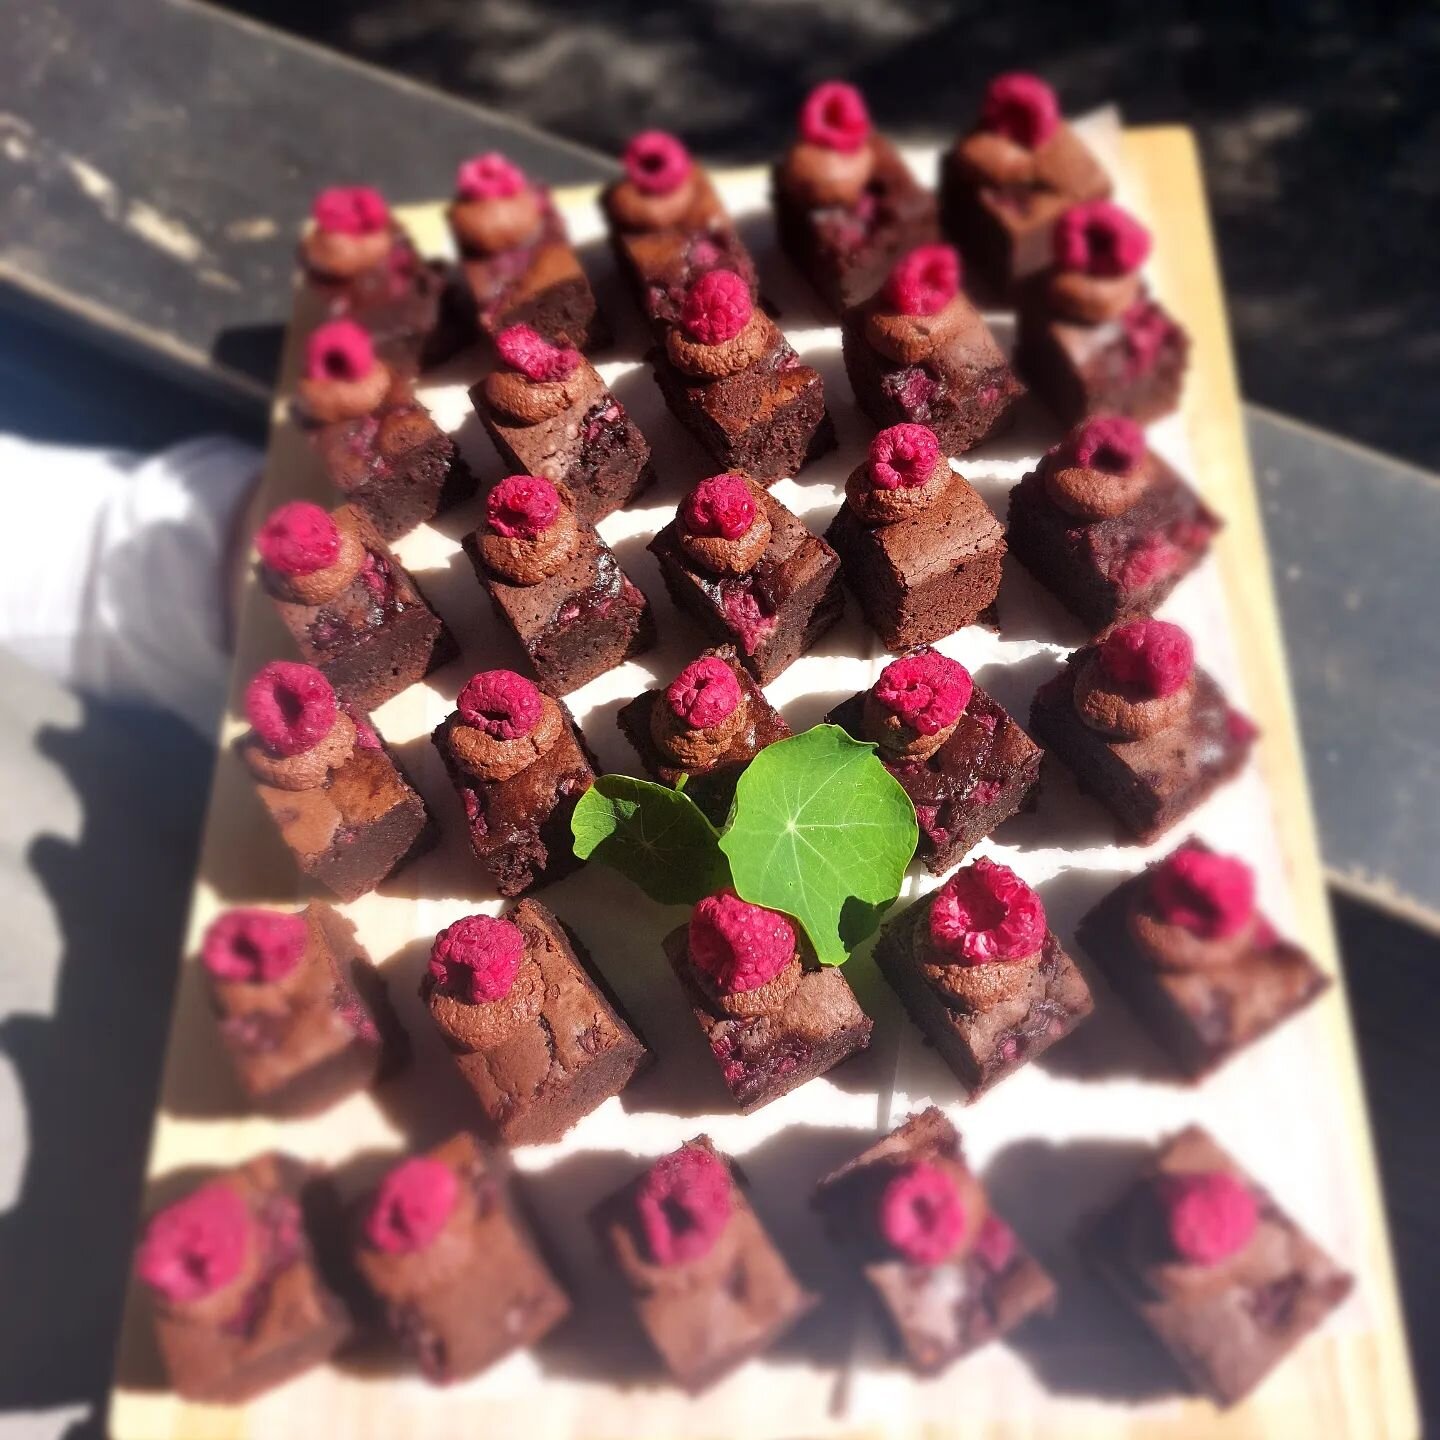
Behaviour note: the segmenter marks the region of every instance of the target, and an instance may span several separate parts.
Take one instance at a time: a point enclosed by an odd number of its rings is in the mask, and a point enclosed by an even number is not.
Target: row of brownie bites
[[[887,922],[874,950],[880,971],[972,1099],[1082,1024],[1094,1005],[1086,978],[1048,925],[1042,898],[1007,867],[967,855],[1036,797],[1048,751],[1140,842],[1168,833],[1244,764],[1256,732],[1196,662],[1190,637],[1152,612],[1205,554],[1220,523],[1139,429],[1177,404],[1187,341],[1139,279],[1150,237],[1109,199],[1110,181],[1034,76],[993,81],[976,125],[943,157],[938,205],[844,84],[818,87],[772,180],[781,247],[840,319],[847,370],[861,408],[880,428],[822,540],[767,489],[836,443],[819,374],[801,362],[761,303],[758,272],[708,175],[671,135],[639,135],[602,203],[616,257],[651,330],[650,364],[671,411],[724,469],[695,486],[650,544],[671,597],[709,643],[667,686],[637,695],[617,715],[647,774],[687,791],[719,823],[749,760],[790,731],[763,690],[841,616],[847,587],[896,660],[826,718],[876,749],[916,806],[922,863],[946,882]],[[458,654],[455,640],[388,543],[476,492],[474,475],[414,392],[419,373],[484,339],[495,360],[470,397],[511,475],[489,488],[464,552],[534,674],[475,673],[434,735],[480,867],[511,909],[462,918],[435,937],[421,998],[476,1103],[476,1128],[509,1146],[555,1141],[657,1059],[577,936],[529,893],[576,868],[569,821],[598,764],[562,696],[654,643],[653,611],[594,526],[654,483],[648,443],[585,356],[610,336],[550,195],[500,156],[463,165],[449,216],[459,263],[424,262],[373,190],[326,191],[301,249],[315,325],[297,395],[301,419],[342,506],[282,505],[257,535],[261,579],[304,661],[270,663],[249,684],[240,754],[300,871],[348,901],[433,844],[438,828],[368,713]],[[384,1330],[437,1382],[468,1377],[564,1323],[572,1301],[512,1188],[469,1133],[400,1162],[348,1206],[325,1175],[267,1154],[212,1180],[151,1219],[138,1258],[174,1387],[195,1399],[241,1401],[335,1353],[359,1330]],[[1085,1236],[1090,1257],[1201,1390],[1223,1405],[1240,1398],[1349,1291],[1350,1281],[1211,1138],[1193,1128],[1173,1137]],[[818,1182],[813,1202],[916,1371],[930,1373],[1055,1304],[1055,1284],[992,1206],[946,1117],[927,1109]],[[1094,907],[1076,937],[1187,1078],[1202,1076],[1315,998],[1326,978],[1263,917],[1249,867],[1191,838]],[[748,1198],[741,1169],[700,1136],[594,1207],[593,1231],[654,1350],[681,1385],[700,1390],[762,1351],[818,1303],[816,1277],[797,1277]],[[349,921],[318,901],[299,914],[231,910],[208,929],[200,958],[225,1050],[249,1103],[278,1114],[311,1114],[405,1069],[410,1044]],[[873,1027],[840,969],[821,967],[791,920],[723,892],[705,898],[663,948],[734,1106],[756,1110],[867,1048]],[[970,624],[991,624],[1006,549],[1095,634],[1037,694],[1025,727],[932,643]],[[1003,428],[1027,383],[1071,429],[1012,491],[1008,535],[950,461]],[[1017,376],[963,287],[1019,308]]]

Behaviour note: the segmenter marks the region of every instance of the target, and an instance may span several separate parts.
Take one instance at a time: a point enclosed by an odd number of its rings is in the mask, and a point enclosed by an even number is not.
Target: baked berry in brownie
[[[725,823],[741,772],[762,748],[792,733],[742,663],[733,645],[708,650],[684,668],[668,688],[645,691],[620,709],[616,721],[639,755],[646,773],[661,783],[674,786],[684,779],[686,793],[717,827]]]
[[[279,1154],[264,1154],[210,1180],[151,1216],[138,1247],[136,1271],[151,1303],[158,1348],[173,1389],[187,1400],[224,1404],[241,1404],[330,1358],[350,1337],[353,1328],[346,1310],[321,1277],[306,1233],[305,1214],[313,1208],[318,1181],[301,1163]]]
[[[477,484],[453,439],[439,428],[408,385],[376,356],[368,334],[351,320],[337,320],[320,327],[308,338],[306,371],[298,386],[298,401],[325,476],[370,523],[384,540],[391,541],[473,495]]]
[[[590,1215],[598,1239],[622,1280],[641,1326],[670,1373],[688,1392],[698,1393],[767,1349],[814,1306],[817,1298],[803,1289],[752,1208],[737,1172],[703,1135],[655,1161],[643,1174],[599,1204]]]
[[[570,490],[579,518],[592,523],[628,504],[655,481],[649,444],[594,368],[574,348],[552,344],[526,325],[515,325],[495,337],[501,365],[469,391],[473,404],[508,470],[541,476]]]
[[[1198,1079],[1303,1009],[1329,986],[1329,981],[1302,948],[1281,938],[1256,905],[1254,874],[1242,860],[1215,853],[1193,837],[1141,874],[1123,882],[1088,913],[1077,928],[1077,943],[1098,965],[1180,1071]]]
[[[940,169],[940,213],[946,236],[961,249],[969,273],[995,298],[1010,298],[1018,283],[1051,264],[1051,234],[1059,215],[1075,204],[1109,197],[1111,180],[1090,150],[1061,117],[1058,99],[1049,85],[1033,75],[1013,73],[995,77],[987,89],[976,126],[942,157]]]
[[[977,492],[951,468],[934,432],[924,425],[906,423],[882,430],[871,442],[868,460],[853,470],[846,483],[846,498],[825,535],[840,558],[843,577],[888,650],[897,650],[935,640],[977,622],[993,621],[993,605],[999,588],[1006,545],[1001,526]]]
[[[567,693],[654,646],[655,622],[647,599],[622,570],[614,553],[589,523],[581,519],[570,491],[540,477],[514,474],[499,482],[487,495],[484,522],[462,543],[498,615],[522,645],[542,685],[555,694]]]
[[[1146,424],[1177,409],[1190,346],[1187,334],[1149,294],[1138,271],[1150,250],[1150,233],[1123,209],[1104,200],[1070,208],[1061,215],[1054,229],[1052,266],[1028,282],[1019,309],[1015,365],[1030,387],[1066,425],[1101,412],[1120,414]]]
[[[699,275],[719,268],[739,275],[754,298],[759,291],[754,263],[709,177],[677,138],[662,131],[646,131],[633,137],[623,157],[625,175],[602,192],[601,203],[616,258],[658,340],[663,342],[665,329],[679,322],[685,295]]]
[[[271,513],[257,534],[261,581],[303,658],[324,673],[343,703],[369,712],[459,653],[453,636],[364,514],[349,504],[330,512],[308,502],[294,501]]]
[[[769,684],[839,620],[845,606],[838,557],[828,543],[811,535],[799,518],[744,475],[725,474],[701,481],[682,502],[675,520],[661,528],[649,545],[676,608],[694,619],[711,642],[733,644],[742,663],[761,684]]]
[[[507,1145],[553,1142],[626,1085],[652,1057],[571,931],[537,901],[524,899],[502,917],[472,915],[455,922],[437,935],[420,993],[464,1080],[473,1090],[491,1128]]]
[[[549,340],[588,352],[609,343],[610,332],[547,188],[529,178],[502,155],[491,151],[464,162],[457,173],[456,195],[447,215],[461,257],[460,269],[472,297],[480,328],[492,337],[514,324],[526,324]]]
[[[647,356],[669,408],[713,458],[725,469],[743,471],[766,484],[799,472],[806,462],[833,448],[836,443],[820,373],[802,362],[768,316],[755,307],[746,282],[730,270],[711,270],[700,276],[686,292],[678,324],[665,329],[664,338]]]
[[[1250,720],[1231,707],[1213,678],[1195,665],[1193,645],[1186,631],[1168,622],[1145,619],[1116,627],[1098,642],[1071,653],[1062,672],[1038,690],[1032,704],[1030,730],[1037,740],[1071,770],[1080,788],[1098,800],[1136,838],[1148,844],[1181,820],[1243,767],[1258,732]]]
[[[398,1071],[409,1059],[409,1042],[398,1024],[377,969],[355,936],[355,926],[328,906],[317,902],[297,914],[255,909],[228,910],[209,926],[202,943],[201,960],[224,1048],[246,1098],[269,1111],[287,1114],[311,1114]]]
[[[891,142],[874,131],[863,96],[852,85],[827,81],[810,93],[799,114],[799,136],[772,172],[772,196],[781,248],[832,309],[839,312],[868,298],[884,281],[896,261],[916,247],[939,239],[934,194],[917,182]]]
[[[934,1374],[987,1343],[1008,1334],[1033,1314],[1053,1311],[1057,1289],[1047,1273],[1024,1251],[1011,1227],[992,1210],[986,1192],[965,1162],[959,1136],[940,1110],[933,1107],[913,1117],[819,1182],[813,1200],[829,1235],[858,1266],[900,1351],[919,1374]]]
[[[1093,1009],[1091,996],[1082,974],[1048,927],[1041,898],[1008,868],[982,858],[956,871],[944,885],[917,901],[886,926],[874,951],[876,964],[917,1024],[974,1098],[1069,1034]]]
[[[371,335],[383,360],[405,375],[439,364],[475,340],[473,312],[452,268],[442,262],[424,262],[378,192],[367,187],[335,187],[321,192],[313,206],[312,227],[301,242],[300,255],[309,290],[324,318],[351,318]]]
[[[437,727],[432,738],[463,805],[472,849],[502,896],[514,896],[567,874],[579,865],[572,843],[571,817],[579,798],[593,781],[599,769],[568,709],[526,678],[502,669],[475,674],[460,692],[457,710]]]
[[[884,284],[870,299],[846,311],[841,320],[843,353],[847,372],[859,406],[879,428],[911,423],[925,425],[935,433],[945,455],[962,455],[1010,424],[1012,407],[1024,392],[980,313],[960,291],[960,264],[955,251],[946,245],[926,245],[913,250],[895,264]]]
[[[303,874],[348,902],[372,890],[405,862],[432,846],[439,834],[425,806],[366,717],[341,708],[331,685],[314,666],[278,661],[264,666],[250,682],[244,704],[252,729],[237,742],[238,752],[254,778],[258,795]]]
[[[856,739],[876,743],[880,759],[905,790],[914,805],[920,832],[917,854],[932,874],[944,874],[1009,817],[1034,805],[1044,753],[994,699],[974,683],[963,665],[925,646],[887,664],[874,687],[847,700],[826,717]]]
[[[1194,1387],[1223,1408],[1243,1399],[1350,1294],[1354,1282],[1204,1130],[1191,1126],[1163,1144],[1134,1181],[1090,1229],[1085,1243],[1090,1261],[1151,1335],[1167,1350]]]
[[[444,1385],[475,1375],[516,1350],[533,1345],[570,1314],[570,1302],[541,1253],[505,1182],[488,1164],[474,1137],[460,1133],[432,1150],[397,1163],[357,1208],[351,1230],[351,1260],[371,1296],[384,1328],[431,1382]]]
[[[868,1047],[874,1024],[859,1006],[840,969],[816,965],[785,915],[740,900],[732,891],[724,891],[699,901],[688,923],[667,935],[663,946],[734,1101],[746,1114],[764,1106]]]
[[[1204,558],[1221,522],[1182,477],[1147,446],[1140,426],[1125,417],[1106,415],[1083,421],[1011,490],[1007,538],[1009,549],[1044,587],[1093,631],[1152,614],[1175,587]]]

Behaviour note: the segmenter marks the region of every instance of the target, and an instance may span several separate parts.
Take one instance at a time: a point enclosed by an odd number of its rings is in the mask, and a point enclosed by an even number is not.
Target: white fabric
[[[0,473],[6,477],[10,542],[0,576],[0,644],[65,684],[109,698],[148,704],[174,712],[207,736],[213,733],[225,695],[224,592],[227,547],[239,508],[259,471],[260,456],[253,448],[224,437],[196,438],[148,458],[124,452],[35,443],[12,435],[0,435]]]

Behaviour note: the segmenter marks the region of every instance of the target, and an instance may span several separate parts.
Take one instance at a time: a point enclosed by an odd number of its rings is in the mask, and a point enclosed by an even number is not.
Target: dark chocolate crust
[[[1017,998],[974,1012],[953,1008],[931,985],[920,968],[935,891],[908,907],[886,925],[873,953],[877,967],[895,991],[911,1017],[968,1090],[970,1102],[1068,1034],[1093,1011],[1093,1001],[1082,974],[1050,930],[1036,960],[1013,962],[1029,966],[1032,972],[1026,991]]]
[[[1239,1402],[1349,1295],[1355,1284],[1204,1130],[1192,1126],[1166,1142],[1133,1183],[1089,1229],[1082,1244],[1093,1266],[1200,1392],[1224,1408]],[[1228,1172],[1247,1185],[1259,1201],[1259,1224],[1255,1236],[1240,1254],[1223,1263],[1214,1281],[1177,1290],[1165,1285],[1155,1266],[1175,1263],[1162,1236],[1150,1191],[1157,1175],[1213,1172]],[[1201,1267],[1185,1267],[1203,1278]]]
[[[992,1213],[982,1222],[972,1249],[934,1266],[913,1264],[888,1251],[878,1237],[874,1216],[880,1189],[899,1168],[917,1162],[936,1164],[953,1172],[967,1170],[957,1132],[940,1110],[933,1107],[913,1117],[818,1183],[812,1204],[821,1214],[828,1235],[860,1268],[894,1341],[916,1372],[933,1375],[989,1341],[1004,1336],[1034,1314],[1054,1311],[1057,1289],[1047,1273],[1018,1244],[1008,1226]]]
[[[761,1354],[817,1304],[817,1298],[801,1287],[750,1205],[739,1172],[725,1161],[731,1180],[731,1214],[712,1249],[701,1258],[667,1267],[652,1261],[637,1215],[636,1197],[643,1175],[606,1198],[591,1212],[590,1224],[626,1289],[641,1326],[670,1373],[690,1394],[704,1390],[746,1361]],[[701,1136],[686,1145],[716,1153],[708,1138]]]

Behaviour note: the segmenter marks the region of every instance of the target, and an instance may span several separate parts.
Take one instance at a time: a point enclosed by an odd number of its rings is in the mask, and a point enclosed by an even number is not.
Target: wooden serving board
[[[687,1436],[1201,1436],[1411,1437],[1419,1425],[1343,988],[1203,1087],[1188,1090],[1128,1065],[1145,1044],[1117,1000],[1097,985],[1097,1016],[1063,1046],[1081,1063],[1031,1065],[969,1110],[860,953],[850,963],[851,979],[878,1026],[870,1054],[749,1118],[730,1114],[658,953],[658,938],[682,917],[648,902],[612,873],[591,866],[543,895],[580,932],[661,1056],[653,1075],[593,1113],[561,1144],[518,1152],[510,1159],[577,1296],[574,1324],[466,1385],[437,1391],[383,1355],[347,1359],[304,1376],[243,1410],[184,1404],[163,1388],[143,1299],[131,1288],[124,1319],[110,1419],[115,1440],[307,1440],[316,1435],[618,1440]],[[895,1365],[854,1297],[831,1300],[814,1326],[694,1402],[661,1378],[617,1307],[581,1223],[585,1209],[653,1157],[703,1129],[746,1165],[760,1210],[803,1275],[824,1283],[832,1267],[803,1204],[811,1182],[916,1105],[934,1099],[957,1121],[998,1205],[1062,1281],[1062,1317],[1034,1339],[992,1346],[922,1386]],[[1204,660],[1263,727],[1254,772],[1195,817],[1198,832],[1255,861],[1267,910],[1338,974],[1195,146],[1185,130],[1096,130],[1128,201],[1155,230],[1154,289],[1189,328],[1194,346],[1183,414],[1156,430],[1156,445],[1189,472],[1227,525],[1212,563],[1163,612],[1191,627]],[[336,1168],[347,1192],[362,1190],[401,1150],[432,1144],[476,1117],[414,993],[435,931],[462,913],[499,907],[476,870],[428,735],[474,669],[520,661],[491,618],[457,541],[477,521],[473,506],[407,536],[397,549],[461,639],[463,659],[378,710],[375,719],[445,826],[441,849],[347,909],[386,976],[418,1054],[411,1074],[309,1121],[278,1122],[244,1113],[228,1078],[192,958],[183,965],[149,1166],[148,1210],[203,1172],[276,1146]],[[1225,1417],[1178,1391],[1162,1356],[1094,1290],[1068,1249],[1068,1233],[1124,1176],[1142,1145],[1200,1118],[1359,1279],[1356,1296],[1244,1405]],[[631,512],[601,526],[658,609],[662,648],[570,697],[606,768],[636,768],[613,723],[622,698],[671,675],[700,645],[666,603],[643,544],[708,465],[665,413],[639,357],[642,332],[604,257],[591,189],[558,196],[621,336],[605,374],[654,444],[661,484]],[[773,250],[757,171],[716,177],[752,242],[787,335],[824,374],[841,437],[841,453],[775,492],[819,531],[870,432],[849,400],[832,329]],[[238,762],[222,747],[202,850],[187,953],[219,910],[238,903],[294,904],[298,881]],[[1094,834],[1097,813],[1059,785],[1021,835],[984,846],[1039,887],[1062,939],[1085,902],[1151,854]],[[1023,719],[1029,695],[1080,638],[1026,577],[1006,576],[1001,639],[965,632],[944,644]],[[768,691],[797,730],[870,681],[883,658],[854,616]],[[258,514],[297,495],[331,500],[288,410],[304,337],[299,323],[290,333]],[[240,731],[238,700],[252,671],[289,647],[269,604],[252,583],[244,596],[232,701],[221,746]],[[1052,438],[1037,410],[1009,440],[961,465],[1003,516],[1005,490]],[[464,399],[464,366],[427,387],[426,398],[488,478],[499,467]],[[438,204],[404,215],[425,252],[448,249]]]

